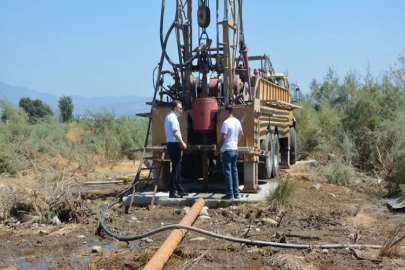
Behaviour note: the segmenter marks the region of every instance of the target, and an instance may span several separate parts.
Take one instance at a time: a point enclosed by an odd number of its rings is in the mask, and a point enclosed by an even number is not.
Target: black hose
[[[160,25],[160,41],[162,50],[165,57],[168,62],[173,66],[179,68],[183,68],[188,65],[192,63],[192,62],[198,55],[201,50],[205,45],[204,44],[200,44],[200,45],[197,49],[194,55],[190,57],[191,58],[182,64],[178,64],[172,61],[168,55],[166,51],[166,48],[168,40],[173,29],[175,27],[176,21],[173,21],[165,37],[164,42],[163,39],[163,24],[164,16],[165,4],[165,0],[162,0],[161,14]]]
[[[103,210],[103,215],[99,223],[99,227],[96,233],[100,234],[103,229],[106,233],[106,234],[120,241],[132,241],[141,239],[163,231],[175,229],[185,229],[213,237],[229,241],[242,243],[250,245],[265,246],[269,246],[281,248],[290,248],[301,249],[316,248],[320,249],[345,248],[354,248],[358,249],[367,248],[381,249],[383,247],[380,245],[350,245],[336,244],[314,245],[309,245],[291,244],[262,241],[251,240],[223,235],[190,226],[177,224],[164,226],[160,228],[138,235],[130,237],[122,236],[113,233],[104,225],[105,217]],[[112,202],[105,207],[108,209],[114,205],[120,201],[117,200]]]

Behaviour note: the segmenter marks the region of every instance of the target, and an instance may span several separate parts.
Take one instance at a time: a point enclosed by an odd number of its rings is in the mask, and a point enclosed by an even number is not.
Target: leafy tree
[[[30,100],[32,99],[28,98],[21,98],[19,102],[19,106],[25,111],[29,118],[29,123],[31,124],[35,124],[39,122],[40,120],[44,120],[47,117],[52,116],[54,115],[50,107],[45,103],[38,99],[34,100]]]
[[[58,108],[59,106],[61,120],[63,123],[67,123],[71,121],[73,117],[73,112],[74,106],[71,97],[67,96],[63,96],[59,99]]]

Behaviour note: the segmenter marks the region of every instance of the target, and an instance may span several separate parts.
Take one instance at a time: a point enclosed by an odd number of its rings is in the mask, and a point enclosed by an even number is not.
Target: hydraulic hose
[[[171,60],[166,51],[166,48],[168,40],[172,31],[176,24],[176,20],[175,19],[169,28],[164,40],[163,39],[163,24],[164,16],[165,4],[165,0],[162,0],[161,14],[160,25],[160,41],[162,50],[165,57],[168,62],[173,66],[178,68],[182,68],[190,64],[193,60],[197,58],[198,55],[201,50],[205,45],[204,44],[200,44],[200,45],[196,50],[195,54],[188,59],[185,63],[181,64],[176,63]]]
[[[241,243],[249,245],[268,246],[282,248],[306,249],[310,248],[327,249],[333,249],[352,248],[359,249],[366,248],[381,249],[383,245],[355,245],[333,244],[316,245],[304,244],[294,244],[280,243],[265,241],[250,240],[242,238],[233,237],[219,234],[205,230],[186,225],[176,224],[164,226],[154,230],[138,235],[129,237],[123,236],[118,235],[113,233],[106,227],[104,223],[105,219],[105,215],[103,210],[103,215],[99,223],[99,227],[96,234],[100,234],[103,229],[106,234],[120,241],[133,241],[141,239],[152,235],[158,233],[168,230],[177,229],[184,229],[203,234],[209,236],[229,241]],[[120,201],[117,200],[112,202],[105,207],[108,209],[114,205]]]

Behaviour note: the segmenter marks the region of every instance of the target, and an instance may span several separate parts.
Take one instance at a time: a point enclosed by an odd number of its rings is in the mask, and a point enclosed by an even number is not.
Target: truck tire
[[[263,161],[263,163],[259,163],[258,166],[258,178],[261,179],[267,179],[271,178],[273,165],[273,145],[272,141],[271,132],[267,133],[266,137],[263,141],[260,146],[260,149],[263,150],[270,151],[267,157],[266,158],[262,157],[259,158],[259,161]]]
[[[290,163],[291,165],[296,163],[296,154],[298,149],[297,148],[296,132],[294,127],[290,127],[289,134],[290,132]]]
[[[280,157],[279,154],[280,147],[278,137],[278,135],[276,134],[273,139],[273,147],[272,151],[273,155],[273,166],[271,174],[271,177],[274,178],[278,176],[278,169],[280,161]]]

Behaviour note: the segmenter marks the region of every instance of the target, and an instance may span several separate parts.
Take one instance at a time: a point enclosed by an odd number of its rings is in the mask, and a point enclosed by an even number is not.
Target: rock
[[[44,230],[40,230],[39,233],[41,235],[48,235],[48,232]]]
[[[91,202],[92,201],[88,199],[87,198],[86,203],[90,204]]]
[[[269,218],[263,218],[259,221],[261,221],[261,223],[267,225],[265,224],[270,225],[276,225],[279,223],[273,219]]]
[[[320,190],[318,189],[322,186],[319,184],[314,184],[313,186],[316,190]]]
[[[354,233],[353,233],[349,235],[350,240],[351,239],[355,239],[356,238],[356,234]]]
[[[183,210],[184,210],[184,214],[187,214],[189,212],[190,208],[191,207],[184,207]]]
[[[142,238],[141,240],[146,242],[149,243],[153,242],[153,240],[147,237],[146,238]]]
[[[190,241],[203,241],[207,239],[203,237],[198,237],[196,238],[190,239]]]
[[[5,187],[4,184],[0,184],[0,189],[4,188]]]
[[[78,240],[79,239],[82,239],[86,237],[83,235],[77,235]]]
[[[237,206],[230,206],[231,211],[232,210],[236,210],[237,208]]]
[[[327,254],[328,253],[328,249],[322,249],[322,253]]]
[[[206,206],[204,206],[201,211],[200,210],[199,216],[208,216],[208,212],[207,211],[209,208]]]
[[[103,250],[101,246],[93,246],[91,249],[92,253],[102,253]]]
[[[138,219],[134,216],[132,216],[131,219],[133,221],[138,221]]]
[[[253,248],[248,250],[247,249],[247,253],[251,253],[249,254],[256,253],[260,253],[262,250],[258,248]]]
[[[14,194],[17,190],[17,189],[14,185],[10,185],[9,187],[12,191]]]
[[[83,242],[82,243],[82,244],[86,244],[89,243],[85,241]]]
[[[263,225],[262,222],[259,222],[255,225],[258,226],[262,226]]]
[[[307,166],[311,168],[312,167],[317,167],[318,165],[316,160],[310,160],[306,161],[298,161],[294,164],[297,166],[297,165],[300,166]]]
[[[38,228],[39,226],[39,224],[38,223],[34,223],[34,225],[33,223],[31,227],[34,228]]]
[[[199,216],[198,219],[212,219],[208,216]]]
[[[256,231],[260,231],[260,228],[255,228]]]
[[[52,219],[52,223],[53,225],[57,225],[61,224],[61,222],[57,216],[54,216]]]

